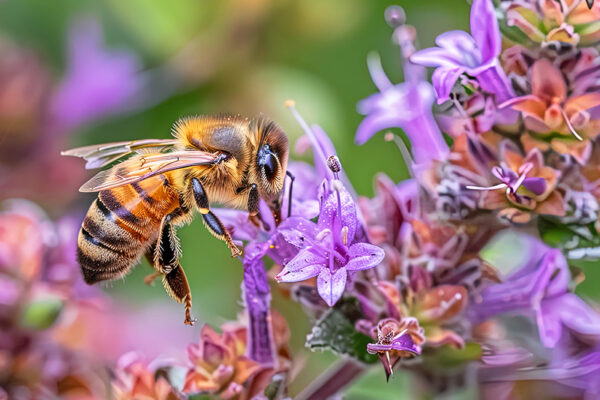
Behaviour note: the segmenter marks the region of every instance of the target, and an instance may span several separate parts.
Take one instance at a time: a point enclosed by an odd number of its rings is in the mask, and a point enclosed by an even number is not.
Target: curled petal
[[[454,68],[459,67],[463,64],[457,54],[453,54],[445,49],[435,47],[417,51],[412,55],[410,59],[413,63],[430,67],[439,67]]]
[[[385,253],[382,248],[366,243],[356,243],[349,248],[349,255],[350,259],[345,268],[350,271],[355,271],[367,269],[377,266],[383,260]]]
[[[435,42],[436,44],[461,60],[468,54],[478,54],[479,52],[477,44],[472,36],[466,32],[458,30],[444,32],[436,37]]]
[[[544,316],[555,315],[560,321],[565,326],[575,335],[580,339],[593,344],[600,340],[600,314],[576,295],[571,293],[568,293],[554,299],[549,299],[542,304],[541,312]]]
[[[459,77],[464,71],[462,68],[456,68],[440,67],[435,70],[432,76],[432,82],[437,95],[437,103],[440,104],[450,99],[449,96],[455,84]]]
[[[346,268],[342,267],[332,275],[329,269],[325,268],[319,273],[317,280],[317,289],[319,294],[330,307],[334,305],[341,297],[346,286],[347,274]]]

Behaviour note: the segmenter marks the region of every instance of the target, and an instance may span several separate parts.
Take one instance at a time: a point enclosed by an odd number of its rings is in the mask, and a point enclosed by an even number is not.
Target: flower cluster
[[[92,397],[105,395],[103,384],[104,374],[100,366],[76,351],[82,337],[73,336],[70,332],[80,321],[79,316],[91,308],[101,306],[102,300],[97,291],[84,284],[73,256],[76,228],[73,221],[66,219],[54,225],[34,204],[24,201],[14,201],[6,204],[0,215],[0,357],[2,366],[0,377],[0,397],[19,399],[47,396],[66,397],[79,394]],[[79,336],[83,333],[79,326]]]
[[[286,320],[271,307],[271,286],[300,304],[314,325],[305,338],[309,350],[331,350],[343,359],[337,373],[324,376],[300,394],[299,398],[325,398],[338,392],[371,363],[379,366],[388,379],[400,368],[412,372],[429,398],[460,384],[478,382],[481,398],[526,397],[527,393],[574,398],[600,396],[600,313],[574,291],[584,276],[575,262],[600,259],[600,54],[595,46],[600,40],[600,3],[580,0],[472,0],[470,33],[455,30],[438,35],[433,48],[417,50],[416,33],[400,7],[390,7],[384,13],[403,60],[404,83],[393,84],[375,54],[366,60],[377,92],[357,103],[363,117],[354,139],[360,146],[385,130],[385,141],[396,144],[412,178],[397,183],[381,172],[374,179],[375,193],[372,198],[358,196],[329,137],[319,125],[309,126],[289,100],[286,104],[304,132],[296,147],[296,154],[312,148],[313,164],[290,160],[283,196],[270,205],[261,199],[257,216],[238,210],[214,210],[236,242],[244,242],[242,297],[244,310],[237,321],[223,323],[219,333],[205,324],[198,340],[187,347],[187,361],[160,358],[150,363],[136,352],[125,353],[107,375],[99,366],[112,364],[96,354],[89,360],[74,350],[69,324],[84,325],[80,307],[101,307],[106,299],[83,284],[73,260],[75,240],[67,220],[53,223],[27,202],[10,203],[0,216],[0,398],[80,396],[167,400],[208,396],[227,399],[284,399],[301,360],[293,360],[288,343],[291,335]],[[12,83],[0,95],[0,117],[25,143],[49,115],[61,133],[112,110],[140,88],[141,79],[122,86],[123,77],[135,76],[135,61],[126,53],[106,53],[100,49],[98,28],[92,24],[72,38],[69,73],[58,89],[51,89],[41,64],[16,51],[10,63],[0,63],[0,81]],[[17,113],[4,111],[3,95],[16,99]],[[104,76],[105,88],[84,79],[91,71]],[[34,95],[24,96],[20,80],[36,83]],[[0,150],[18,156],[19,142],[10,141],[16,148]],[[75,114],[64,110],[74,101],[80,107]],[[427,80],[427,67],[434,68],[430,84]]]
[[[600,33],[600,5],[590,1],[502,1],[496,10],[491,0],[474,0],[471,9],[471,33],[452,31],[437,36],[436,47],[417,51],[414,45],[414,29],[406,24],[402,8],[392,7],[385,12],[404,57],[405,82],[392,86],[375,57],[368,64],[379,93],[359,102],[358,111],[366,115],[355,136],[359,144],[383,129],[401,128],[411,142],[411,156],[400,137],[389,131],[385,139],[398,143],[414,179],[396,185],[383,175],[376,179],[376,198],[360,200],[368,238],[387,253],[381,265],[366,275],[360,300],[377,342],[368,349],[389,352],[383,360],[389,375],[391,357],[398,330],[413,326],[413,342],[424,348],[448,345],[467,349],[470,343],[481,347],[480,359],[487,365],[479,375],[484,394],[487,382],[503,382],[504,394],[518,389],[513,382],[533,379],[552,381],[573,395],[597,393],[598,388],[590,377],[598,367],[591,361],[579,370],[565,365],[563,374],[556,373],[559,363],[575,365],[584,357],[593,359],[600,339],[600,314],[572,292],[581,277],[573,277],[568,264],[577,258],[597,259],[599,252],[597,169],[598,110],[600,105],[598,65],[600,57],[594,45]],[[423,67],[434,67],[432,81],[437,105],[432,110],[431,90],[424,77]],[[529,321],[529,329],[507,327],[521,317]],[[491,255],[502,252],[512,253],[513,263]],[[550,366],[530,374],[530,370],[542,362]],[[435,352],[422,353],[424,363]]]

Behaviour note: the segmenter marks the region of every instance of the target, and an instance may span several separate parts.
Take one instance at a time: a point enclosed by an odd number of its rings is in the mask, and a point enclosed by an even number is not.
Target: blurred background
[[[354,132],[362,117],[356,113],[356,102],[375,91],[366,67],[366,57],[369,51],[380,52],[387,73],[395,83],[402,80],[398,50],[391,41],[391,29],[384,23],[383,12],[393,2],[369,0],[181,0],[174,2],[158,0],[62,0],[6,0],[0,3],[0,200],[18,197],[35,201],[54,219],[67,215],[79,223],[94,197],[76,192],[78,187],[91,176],[80,160],[60,158],[59,150],[82,145],[145,138],[169,138],[172,123],[181,116],[225,112],[251,116],[262,112],[281,124],[293,143],[302,133],[284,106],[284,100],[294,99],[301,114],[311,123],[319,123],[332,138],[343,165],[359,195],[372,196],[372,178],[381,170],[398,182],[408,176],[397,149],[385,143],[381,135],[360,148],[353,144]],[[240,313],[241,264],[230,258],[227,248],[210,236],[199,221],[179,230],[183,251],[182,263],[190,280],[194,301],[193,315],[200,321],[193,329],[183,325],[183,308],[168,298],[161,286],[147,287],[142,279],[150,270],[148,265],[141,265],[123,281],[113,282],[102,287],[122,308],[137,310],[141,322],[172,336],[185,337],[187,341],[174,343],[173,354],[184,353],[186,342],[196,340],[203,322],[217,326]],[[469,4],[464,0],[402,1],[409,23],[417,28],[421,47],[429,47],[437,34],[450,29],[468,29]],[[274,290],[273,306],[285,316],[291,327],[293,352],[302,369],[291,392],[296,392],[336,358],[330,354],[308,355],[303,346],[310,325],[298,305]],[[407,377],[398,377],[386,386],[383,371],[378,367],[349,390],[353,398],[378,397],[379,390],[411,397]],[[171,316],[165,323],[165,313]]]

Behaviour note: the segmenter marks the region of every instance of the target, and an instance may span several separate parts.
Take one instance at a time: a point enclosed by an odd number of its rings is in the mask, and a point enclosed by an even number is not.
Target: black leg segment
[[[205,191],[200,181],[196,178],[191,178],[191,187],[196,205],[203,218],[203,221],[205,225],[214,236],[225,242],[231,251],[232,257],[236,257],[242,254],[241,250],[234,244],[229,233],[225,227],[215,214],[210,211],[209,206],[209,201]]]
[[[260,199],[258,191],[257,186],[256,184],[251,184],[250,189],[248,197],[248,203],[247,205],[250,215],[257,215],[259,211],[259,203]]]

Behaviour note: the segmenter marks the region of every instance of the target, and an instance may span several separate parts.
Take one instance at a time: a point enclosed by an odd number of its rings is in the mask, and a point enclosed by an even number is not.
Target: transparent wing
[[[141,181],[150,177],[170,171],[194,166],[211,165],[219,161],[223,154],[203,152],[195,150],[193,151],[182,151],[166,153],[156,153],[139,155],[126,160],[116,165],[111,168],[100,172],[82,186],[79,190],[82,192],[97,192]]]
[[[107,143],[99,145],[92,145],[72,149],[61,152],[61,155],[67,156],[80,157],[87,161],[85,169],[94,169],[101,168],[121,158],[134,152],[154,152],[158,153],[162,150],[170,150],[178,141],[173,139],[145,139],[141,140]]]

